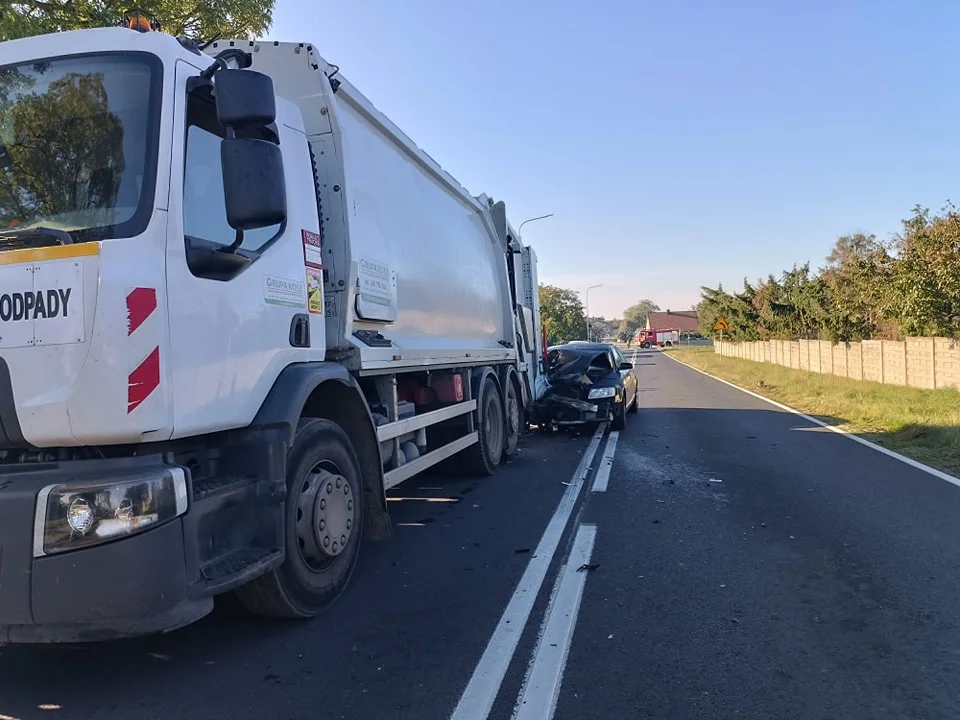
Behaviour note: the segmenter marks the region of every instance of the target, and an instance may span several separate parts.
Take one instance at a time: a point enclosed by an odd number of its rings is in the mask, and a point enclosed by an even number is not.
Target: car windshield
[[[59,58],[0,67],[0,235],[32,235],[21,231],[39,227],[66,232],[74,242],[131,236],[143,231],[151,212],[158,138],[160,70],[158,60],[145,54],[112,53]]]
[[[571,344],[566,346],[551,348],[548,353],[547,364],[547,372],[552,375],[562,375],[586,373],[591,376],[609,373],[613,369],[608,352],[604,348],[596,346]]]

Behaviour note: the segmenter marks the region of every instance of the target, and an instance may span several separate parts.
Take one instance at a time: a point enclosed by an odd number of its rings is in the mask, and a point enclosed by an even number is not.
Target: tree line
[[[560,344],[574,340],[585,340],[600,341],[605,338],[614,337],[624,342],[636,337],[637,330],[646,324],[647,313],[661,309],[647,298],[625,309],[623,319],[607,320],[602,317],[591,317],[589,325],[589,339],[585,308],[577,291],[546,284],[540,284],[539,293],[541,321],[546,332],[548,345]]]
[[[714,327],[718,317],[726,318],[730,328],[723,335],[733,340],[796,339],[818,339],[838,341],[855,341],[867,339],[901,339],[906,336],[938,336],[960,338],[960,211],[950,202],[936,215],[918,205],[902,223],[902,230],[888,241],[879,241],[875,235],[859,233],[840,237],[827,257],[825,266],[814,272],[808,262],[754,283],[744,280],[743,290],[735,292],[704,287],[698,309],[702,333],[717,337]]]
[[[275,0],[143,0],[140,9],[146,16],[157,16],[163,32],[206,40],[215,37],[247,38],[264,34],[270,28]],[[119,24],[125,13],[137,8],[138,0],[0,0],[0,41],[60,31],[111,26]]]

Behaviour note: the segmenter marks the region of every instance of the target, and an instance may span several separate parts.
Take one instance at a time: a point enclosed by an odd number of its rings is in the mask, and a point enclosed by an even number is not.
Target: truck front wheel
[[[255,614],[281,618],[308,618],[317,615],[337,598],[346,586],[355,567],[360,545],[363,525],[363,503],[360,465],[350,439],[338,424],[325,419],[302,419],[287,461],[287,487],[284,561],[280,566],[237,591],[240,601]]]

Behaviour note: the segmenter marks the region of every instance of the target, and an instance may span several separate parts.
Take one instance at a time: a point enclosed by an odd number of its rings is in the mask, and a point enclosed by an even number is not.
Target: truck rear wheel
[[[478,407],[476,415],[476,428],[479,433],[479,441],[462,452],[463,469],[468,473],[475,475],[494,475],[503,456],[504,442],[504,419],[503,404],[498,386],[493,376],[488,374],[482,381],[478,395]]]
[[[505,438],[504,455],[511,457],[516,454],[519,444],[519,440],[523,423],[522,413],[516,384],[509,375],[506,382],[505,403]]]
[[[356,564],[363,530],[363,502],[360,465],[350,439],[338,424],[325,419],[305,419],[300,422],[287,462],[287,487],[284,562],[277,568],[238,590],[237,594],[244,605],[256,614],[280,618],[308,618],[317,615],[337,598],[346,586]]]

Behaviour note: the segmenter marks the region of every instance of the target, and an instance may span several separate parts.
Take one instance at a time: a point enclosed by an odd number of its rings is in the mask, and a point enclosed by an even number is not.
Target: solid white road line
[[[536,548],[509,602],[452,715],[450,720],[485,720],[492,708],[507,670],[569,519],[575,506],[606,428],[606,424],[601,424],[592,438]]]
[[[619,433],[618,431],[611,431],[606,445],[605,450],[600,462],[598,471],[592,487],[592,492],[597,493],[606,491],[614,459]]]
[[[579,525],[566,566],[558,578],[551,604],[547,611],[539,640],[528,669],[526,681],[518,699],[513,716],[514,720],[550,720],[555,712],[563,675],[572,642],[585,584],[589,571],[581,568],[590,562],[597,532],[596,525]]]
[[[667,354],[670,359],[684,366],[716,381],[731,387],[785,411],[800,417],[813,424],[824,428],[921,471],[929,474],[951,484],[960,487],[960,479],[908,457],[871,442],[844,429],[831,425],[771,399],[755,393],[723,379],[715,376]]]

